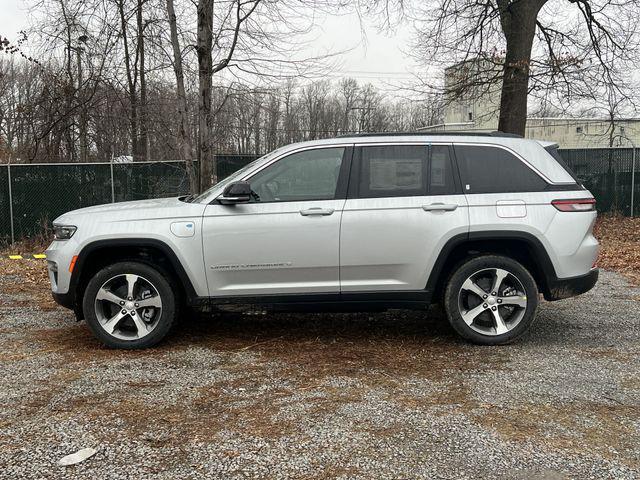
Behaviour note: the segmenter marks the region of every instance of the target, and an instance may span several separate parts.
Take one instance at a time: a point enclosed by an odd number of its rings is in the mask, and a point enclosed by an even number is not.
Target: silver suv
[[[86,208],[66,213],[54,221],[55,239],[46,253],[53,294],[58,303],[74,310],[78,319],[84,318],[97,338],[110,347],[141,348],[156,344],[172,329],[182,307],[221,308],[232,303],[270,309],[380,310],[390,308],[426,309],[431,303],[442,303],[453,328],[464,338],[479,344],[504,344],[522,335],[533,322],[540,294],[547,300],[557,300],[589,291],[599,278],[595,263],[599,246],[591,231],[596,219],[595,200],[562,162],[555,144],[498,134],[362,135],[288,145],[260,158],[198,196],[128,202]]]

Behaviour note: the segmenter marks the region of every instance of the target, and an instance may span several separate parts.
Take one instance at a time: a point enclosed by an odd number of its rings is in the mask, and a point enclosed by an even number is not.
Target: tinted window
[[[455,192],[454,176],[448,146],[428,146],[396,145],[394,146],[381,146],[361,147],[360,151],[358,196],[362,198],[381,197],[394,197],[435,195]]]
[[[557,146],[549,146],[544,149],[555,159],[576,182],[580,182],[577,176],[573,171],[567,164],[562,157],[559,151]]]
[[[451,161],[449,146],[441,145],[435,145],[430,147],[429,179],[428,192],[429,195],[436,195],[457,193],[455,182],[455,178],[453,170],[453,165]]]
[[[309,150],[293,154],[281,159],[257,173],[249,181],[252,189],[255,194],[254,202],[302,201],[307,200],[321,200],[334,199],[344,152],[345,148],[326,148]]]
[[[485,146],[456,146],[455,149],[462,178],[463,188],[466,193],[532,192],[544,190],[547,184],[542,178],[515,156],[502,148]]]

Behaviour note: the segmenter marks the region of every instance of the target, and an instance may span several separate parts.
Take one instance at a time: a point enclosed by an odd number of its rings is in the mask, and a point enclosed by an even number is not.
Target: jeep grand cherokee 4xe
[[[85,319],[97,338],[111,347],[138,348],[155,345],[170,331],[182,306],[215,308],[225,304],[259,305],[264,309],[315,309],[376,310],[388,308],[425,308],[431,303],[441,303],[454,330],[468,340],[482,344],[509,343],[527,330],[534,318],[541,293],[546,300],[557,300],[589,291],[597,280],[598,270],[593,268],[599,245],[591,232],[596,218],[594,197],[580,185],[559,157],[555,144],[499,134],[473,135],[411,135],[367,135],[315,141],[286,146],[258,159],[198,196],[118,203],[80,209],[62,215],[54,221],[55,239],[46,252],[54,299]]]

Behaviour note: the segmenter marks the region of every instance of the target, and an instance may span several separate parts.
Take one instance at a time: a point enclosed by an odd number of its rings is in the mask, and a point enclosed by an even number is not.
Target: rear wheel
[[[509,343],[523,334],[534,320],[538,302],[538,291],[535,281],[529,272],[518,262],[508,257],[488,255],[466,261],[459,266],[449,280],[445,293],[445,306],[448,318],[453,328],[464,338],[478,344],[493,345]]]
[[[121,262],[107,267],[99,271],[88,283],[83,300],[83,311],[88,324],[95,336],[106,345],[114,348],[135,349],[153,346],[162,340],[174,324],[177,314],[174,290],[165,276],[151,266],[136,262]]]

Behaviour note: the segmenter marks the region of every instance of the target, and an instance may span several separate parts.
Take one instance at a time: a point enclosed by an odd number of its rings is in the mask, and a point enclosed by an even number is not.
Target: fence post
[[[632,165],[631,188],[631,208],[630,215],[633,219],[634,215],[634,201],[635,179],[635,175],[636,153],[636,147],[634,143],[632,152]]]
[[[11,156],[9,155],[7,167],[8,188],[9,204],[10,227],[11,237],[11,244],[15,243],[14,221],[13,208],[12,190],[11,169]]]
[[[113,152],[111,157],[110,164],[110,169],[111,189],[112,203],[115,203],[115,190],[114,181],[113,160]]]

